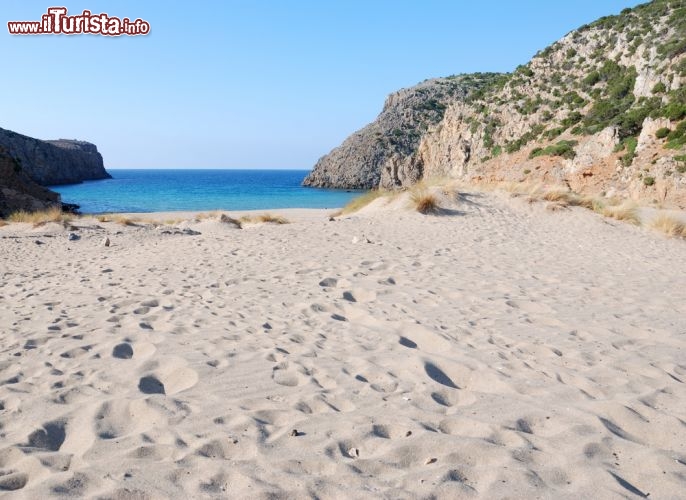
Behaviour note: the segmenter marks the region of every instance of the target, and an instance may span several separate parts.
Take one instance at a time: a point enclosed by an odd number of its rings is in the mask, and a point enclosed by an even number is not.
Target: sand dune
[[[239,229],[212,219],[158,227],[80,219],[73,231],[56,224],[35,228],[18,223],[0,228],[0,490],[14,499],[69,495],[96,498],[634,498],[683,498],[686,484],[686,244],[579,208],[555,213],[500,194],[463,193],[444,215],[424,216],[380,200],[358,214],[332,221],[324,211],[277,211],[293,222],[287,225],[255,224]],[[70,231],[81,239],[68,241]]]

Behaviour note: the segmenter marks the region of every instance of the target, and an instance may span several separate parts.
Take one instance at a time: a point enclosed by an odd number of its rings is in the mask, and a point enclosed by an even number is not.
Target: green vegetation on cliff
[[[655,166],[664,155],[667,161],[654,176],[656,186],[669,176],[669,182],[680,182],[682,173],[675,165],[675,157],[683,155],[686,142],[686,0],[655,0],[612,16],[607,16],[571,32],[508,74],[477,73],[430,80],[392,95],[377,120],[352,136],[338,148],[322,158],[305,181],[307,185],[341,187],[406,187],[429,175],[499,178],[495,168],[506,168],[510,162],[531,161],[557,169],[552,177],[563,179],[568,173],[564,166],[583,163],[585,168],[603,162],[614,174],[613,181],[627,183],[646,177],[643,173],[629,169],[640,156],[639,138],[647,123],[651,123],[650,136],[661,150],[650,160]]]

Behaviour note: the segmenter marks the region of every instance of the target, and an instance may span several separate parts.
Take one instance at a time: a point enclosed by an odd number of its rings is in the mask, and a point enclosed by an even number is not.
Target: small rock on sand
[[[80,239],[80,236],[74,233],[70,233],[68,237],[68,240],[71,241],[76,241]]]
[[[326,287],[335,287],[337,284],[337,279],[335,278],[326,278],[319,282],[319,286]]]
[[[107,237],[106,236],[102,242],[102,245],[106,247],[109,247],[111,242],[110,243],[110,239]]]

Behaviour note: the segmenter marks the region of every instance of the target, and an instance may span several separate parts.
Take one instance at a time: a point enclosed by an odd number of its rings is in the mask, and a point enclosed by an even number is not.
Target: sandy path
[[[407,211],[378,210],[329,223],[325,214],[291,212],[292,225],[259,225],[239,230],[207,220],[191,226],[201,235],[164,234],[159,230],[103,224],[104,229],[80,229],[81,240],[69,242],[63,229],[0,228],[0,488],[21,499],[65,494],[102,498],[238,497],[281,498],[505,498],[679,498],[686,489],[686,244],[579,209],[557,213],[489,193],[464,196],[451,216],[424,216]],[[106,232],[113,246],[100,245]]]

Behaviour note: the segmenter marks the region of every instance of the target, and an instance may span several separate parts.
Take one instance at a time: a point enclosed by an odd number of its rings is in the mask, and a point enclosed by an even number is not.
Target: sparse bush
[[[686,144],[686,121],[681,121],[673,131],[671,131],[667,137],[667,144],[664,146],[669,149],[678,149]]]
[[[536,148],[532,150],[529,156],[530,159],[540,156],[559,156],[568,159],[572,159],[577,155],[573,148],[578,144],[577,141],[564,141],[560,141],[543,149],[541,148]]]
[[[661,115],[671,121],[677,121],[681,120],[686,117],[686,104],[681,103],[677,102],[671,102],[662,109]]]
[[[423,214],[429,214],[438,212],[439,208],[438,198],[434,194],[423,188],[418,188],[411,193],[411,201],[416,211]]]
[[[645,176],[643,179],[643,184],[647,186],[653,186],[655,183],[655,178],[651,176]]]
[[[62,212],[61,207],[54,207],[46,210],[30,212],[22,210],[13,213],[8,217],[8,221],[15,222],[31,223],[36,227],[45,224],[49,222],[66,223],[73,219],[72,215]]]
[[[665,215],[659,215],[651,222],[651,227],[664,233],[670,237],[686,238],[686,224],[676,218]]]
[[[264,213],[266,214],[254,215],[245,215],[239,218],[239,222],[242,228],[242,224],[258,223],[283,224],[288,224],[289,222],[287,219],[281,216]],[[228,221],[224,221],[228,223],[234,223],[227,220]]]
[[[138,224],[136,224],[142,220],[140,219],[135,217],[119,216],[113,216],[112,221],[124,226],[138,226]]]
[[[667,89],[666,90],[666,86],[663,82],[659,82],[653,86],[652,92],[653,94],[657,94],[664,93]]]
[[[658,139],[662,139],[666,138],[669,134],[671,130],[670,129],[666,127],[662,127],[655,132],[655,137]]]
[[[638,144],[638,140],[634,137],[630,137],[624,141],[625,147],[627,152],[621,158],[623,166],[627,167],[631,165],[636,154],[635,152]]]
[[[575,195],[571,191],[561,190],[552,190],[544,193],[542,197],[544,200],[552,202],[563,202],[567,204],[574,204],[575,199]]]
[[[593,71],[584,78],[583,83],[585,85],[589,87],[592,87],[598,83],[601,79],[600,75],[598,71]]]
[[[635,225],[640,225],[641,221],[637,210],[634,206],[628,205],[620,206],[607,206],[601,209],[601,214],[607,217],[613,218],[617,220],[628,222]]]

